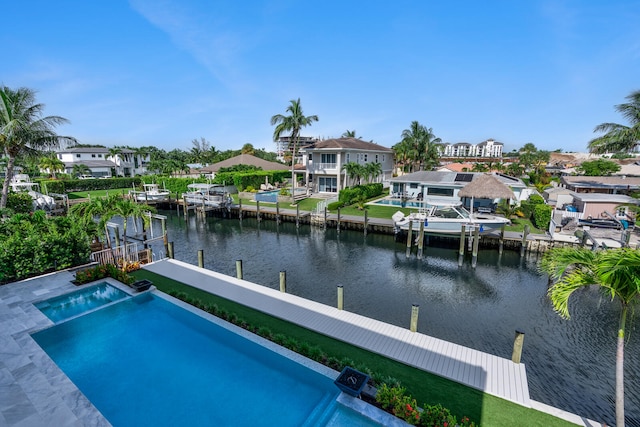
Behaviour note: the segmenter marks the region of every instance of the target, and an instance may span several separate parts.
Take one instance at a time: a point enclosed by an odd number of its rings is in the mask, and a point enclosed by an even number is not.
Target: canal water
[[[235,277],[236,260],[243,260],[244,279],[279,290],[279,271],[286,271],[287,292],[312,300],[336,306],[338,285],[344,286],[344,309],[408,329],[412,304],[419,304],[418,332],[510,359],[516,330],[525,332],[522,362],[526,364],[531,398],[594,420],[614,425],[615,357],[619,305],[605,297],[595,288],[574,293],[570,302],[571,320],[565,320],[555,313],[546,295],[548,278],[537,270],[539,256],[531,253],[521,259],[517,251],[505,251],[501,256],[494,250],[481,250],[475,270],[469,257],[458,267],[458,245],[425,248],[423,259],[417,259],[415,251],[407,259],[405,242],[396,241],[393,236],[319,228],[267,221],[190,217],[188,221],[172,212],[160,212],[166,215],[169,240],[174,242],[174,258],[197,265],[197,250],[204,250],[205,268]],[[625,351],[626,400],[625,407],[629,426],[640,426],[640,343],[636,315],[627,327],[628,340]],[[154,257],[163,256],[164,250],[161,245],[153,245]]]

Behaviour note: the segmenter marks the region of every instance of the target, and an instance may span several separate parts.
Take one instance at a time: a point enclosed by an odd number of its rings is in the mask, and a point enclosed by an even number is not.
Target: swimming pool
[[[114,426],[125,425],[147,426],[178,425],[201,426],[224,425],[279,426],[354,425],[351,419],[354,415],[336,403],[339,392],[326,372],[310,368],[315,362],[307,361],[305,366],[273,351],[275,344],[261,345],[241,335],[252,335],[243,330],[233,331],[225,328],[219,319],[202,317],[156,295],[142,294],[32,334],[34,339],[98,409]],[[356,425],[379,425],[366,418],[356,415],[359,420]]]
[[[57,323],[102,306],[125,298],[129,296],[127,293],[105,282],[92,286],[88,287],[60,296],[48,299],[34,304],[39,310],[55,323]]]
[[[382,199],[371,203],[377,205],[387,205],[392,206],[403,207],[401,200],[386,199]],[[427,206],[428,204],[424,202],[412,201],[404,201],[404,207],[414,208],[418,208]]]

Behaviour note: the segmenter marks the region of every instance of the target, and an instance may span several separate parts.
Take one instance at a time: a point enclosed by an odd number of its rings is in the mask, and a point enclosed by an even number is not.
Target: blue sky
[[[317,114],[320,120],[302,133],[309,136],[338,137],[346,130],[356,130],[359,137],[390,147],[399,141],[401,133],[415,120],[428,127],[445,142],[479,142],[492,138],[505,144],[506,152],[530,142],[545,150],[584,151],[596,125],[603,122],[626,123],[613,108],[640,85],[640,4],[637,0],[459,1],[380,1],[286,0],[264,1],[163,0],[31,1],[9,2],[3,6],[3,24],[0,30],[0,83],[13,88],[24,86],[34,89],[47,114],[64,116],[72,122],[58,129],[59,134],[70,135],[87,144],[143,146],[189,150],[193,139],[206,138],[217,150],[238,149],[246,142],[273,152],[271,115],[285,112],[290,100],[300,98],[305,115]]]

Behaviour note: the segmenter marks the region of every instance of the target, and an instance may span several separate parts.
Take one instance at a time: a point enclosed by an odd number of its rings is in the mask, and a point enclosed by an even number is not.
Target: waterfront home
[[[396,177],[390,179],[390,196],[421,200],[436,200],[440,202],[464,202],[468,207],[470,200],[464,200],[458,194],[460,190],[475,179],[479,178],[485,173],[468,173],[425,171],[421,171]],[[502,174],[493,174],[497,179],[512,190],[518,202],[528,199],[533,190],[527,187],[521,179]],[[476,199],[474,203],[474,209],[489,204],[498,203],[494,200]]]
[[[561,182],[562,186],[577,193],[590,193],[613,194],[624,194],[628,195],[639,190],[640,190],[640,177],[614,176],[561,176]]]
[[[110,154],[110,149],[103,147],[74,147],[59,151],[56,154],[57,158],[65,164],[64,172],[71,174],[75,165],[83,165],[90,169],[92,177],[102,177],[119,176],[132,177],[138,175],[142,175],[147,173],[146,165],[150,160],[150,154],[137,153],[133,150],[124,148],[119,150],[118,154]]]
[[[348,186],[350,180],[343,168],[345,164],[353,162],[365,166],[370,163],[379,163],[381,167],[381,175],[375,178],[370,182],[377,182],[386,183],[392,176],[394,159],[392,150],[377,144],[350,137],[330,139],[316,142],[305,147],[300,150],[302,155],[304,168],[296,169],[296,174],[304,174],[304,180],[311,191],[321,193],[337,193]]]
[[[629,210],[629,205],[636,205],[640,204],[639,200],[629,196],[621,194],[582,193],[574,193],[573,205],[576,211],[582,214],[579,218],[609,218],[609,213],[619,220],[635,220],[635,216]]]

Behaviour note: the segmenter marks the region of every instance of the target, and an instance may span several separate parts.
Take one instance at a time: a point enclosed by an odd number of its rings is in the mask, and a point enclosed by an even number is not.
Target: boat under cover
[[[424,226],[424,232],[430,234],[440,234],[451,235],[460,233],[463,225],[467,227],[466,230],[470,231],[476,227],[479,227],[479,232],[484,233],[501,228],[502,226],[510,223],[509,219],[496,215],[481,213],[471,213],[460,204],[441,204],[435,205],[427,204],[416,212],[405,215],[402,211],[397,211],[392,217],[396,229],[401,230],[408,230],[411,223],[412,229],[417,231],[422,223]]]

